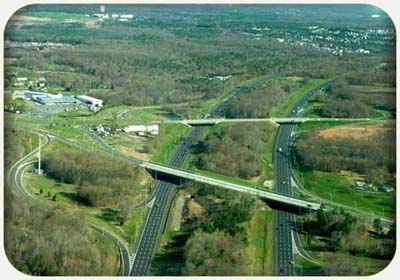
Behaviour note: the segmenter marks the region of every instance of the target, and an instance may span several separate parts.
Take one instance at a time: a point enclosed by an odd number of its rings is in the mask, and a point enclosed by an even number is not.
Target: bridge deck
[[[299,207],[312,210],[317,210],[320,208],[320,204],[311,202],[277,193],[266,191],[260,190],[237,184],[223,181],[218,179],[211,178],[206,176],[196,174],[158,164],[147,162],[143,162],[141,166],[151,170],[187,179],[220,187],[233,190],[247,193],[268,199],[273,201],[292,206]]]
[[[312,121],[319,121],[323,122],[330,121],[338,122],[347,121],[369,121],[369,118],[301,118],[295,117],[297,118],[246,118],[234,119],[218,118],[196,119],[169,120],[153,122],[156,123],[179,123],[187,125],[212,125],[217,124],[223,122],[270,122],[275,124],[294,123],[300,123]]]

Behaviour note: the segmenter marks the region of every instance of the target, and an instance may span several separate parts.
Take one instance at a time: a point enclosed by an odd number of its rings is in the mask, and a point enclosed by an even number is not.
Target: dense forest
[[[228,175],[237,176],[246,179],[253,177],[259,176],[262,172],[264,168],[260,155],[264,153],[267,141],[273,136],[273,130],[271,126],[267,124],[257,123],[250,125],[246,123],[240,123],[236,124],[221,125],[212,130],[203,141],[199,143],[197,148],[198,158],[196,165],[200,168]]]
[[[112,254],[98,245],[99,239],[94,235],[93,230],[89,228],[80,215],[73,211],[63,207],[39,205],[24,202],[12,195],[6,187],[5,228],[4,245],[7,256],[12,264],[19,270],[30,275],[43,276],[109,275],[113,275],[119,259],[114,259]]]
[[[28,102],[11,98],[11,94],[28,90],[75,95],[85,94],[102,99],[107,106],[121,105],[138,106],[161,105],[166,110],[188,117],[204,117],[212,106],[229,93],[259,79],[274,78],[240,95],[221,113],[226,117],[266,117],[294,91],[314,78],[334,81],[329,89],[312,100],[312,115],[328,117],[395,117],[395,51],[396,35],[393,23],[385,13],[372,5],[124,5],[104,5],[110,18],[102,18],[98,5],[29,5],[16,12],[8,22],[4,34],[4,65],[5,104],[21,111],[29,111]],[[85,222],[85,216],[50,199],[38,204],[20,200],[5,186],[5,250],[12,264],[21,271],[33,275],[113,275],[119,261],[104,246],[111,243],[92,231]],[[247,274],[249,264],[254,256],[249,255],[248,230],[260,201],[246,195],[194,183],[183,186],[184,191],[191,195],[183,208],[181,230],[168,246],[172,254],[155,257],[154,275],[166,275],[171,267],[176,275],[222,276]],[[128,240],[138,228],[127,221],[131,214],[144,174],[137,168],[123,161],[72,149],[45,151],[43,163],[46,179],[69,184],[80,207],[97,211],[108,208],[113,212]],[[389,131],[357,142],[347,138],[329,139],[321,137],[315,131],[301,136],[295,146],[295,153],[303,168],[328,171],[350,170],[369,175],[374,182],[385,182],[395,174],[395,132]],[[266,165],[262,158],[274,134],[273,128],[265,124],[217,125],[195,148],[195,167],[247,179],[262,175]],[[305,222],[305,229],[314,229],[323,240],[310,240],[308,245],[334,252],[342,252],[379,258],[390,258],[394,246],[393,229],[388,233],[382,231],[378,221],[374,230],[376,240],[370,238],[368,230],[360,229],[357,219],[344,212],[319,211],[316,217]],[[5,171],[14,162],[37,146],[37,136],[23,130],[7,129],[5,133]],[[350,264],[333,262],[324,268],[326,274],[363,274],[352,269]],[[191,215],[190,202],[202,210],[200,215]],[[112,14],[133,16],[123,21],[114,19]],[[357,232],[366,239],[357,240],[350,232]],[[28,115],[23,112],[20,116],[23,124]],[[145,151],[161,148],[146,146]],[[295,82],[288,77],[303,81]]]
[[[9,186],[5,181],[4,214],[4,248],[9,261],[19,270],[25,273],[37,276],[60,275],[113,275],[118,261],[112,254],[99,245],[99,239],[87,225],[79,214],[64,207],[43,203],[39,204],[31,201],[24,201],[12,193]],[[5,170],[7,170],[13,162],[37,147],[37,136],[23,130],[11,129],[5,129]]]
[[[395,251],[395,240],[396,232],[394,223],[387,232],[383,231],[382,222],[378,219],[374,220],[372,229],[367,229],[364,223],[357,221],[356,217],[342,209],[335,208],[329,210],[322,207],[316,214],[308,215],[302,229],[308,233],[305,244],[310,250],[317,251],[326,251],[347,253],[354,256],[364,256],[377,259],[390,260],[393,258]],[[336,261],[334,262],[328,262],[323,268],[325,275],[368,275],[369,273],[366,266],[360,263],[355,263],[351,264],[343,261]]]
[[[143,178],[143,171],[136,166],[117,159],[100,156],[90,153],[77,150],[58,150],[50,152],[43,157],[43,169],[47,175],[60,181],[78,186],[77,195],[79,201],[89,206],[103,207],[105,206],[112,207],[116,207],[120,213],[121,223],[127,218],[133,205],[133,200],[138,194],[139,190],[138,186]]]
[[[304,168],[323,171],[336,172],[343,170],[348,170],[368,175],[369,179],[380,184],[384,183],[385,179],[392,179],[396,172],[396,148],[393,144],[396,140],[396,134],[394,129],[382,130],[377,133],[367,137],[355,139],[350,136],[346,137],[336,137],[332,138],[322,137],[317,130],[310,131],[300,137],[294,144],[294,148],[296,159]]]
[[[291,92],[299,86],[295,83],[290,83],[280,80],[276,81],[271,81],[266,83],[261,86],[256,87],[248,92],[236,98],[235,102],[230,102],[224,113],[225,117],[230,118],[264,118],[271,117],[271,110],[286,100]]]
[[[353,53],[341,56],[312,47],[290,41],[291,36],[309,35],[307,24],[315,24],[314,20],[310,22],[307,9],[293,7],[299,17],[295,19],[288,14],[280,12],[280,7],[269,8],[263,7],[258,11],[250,6],[241,6],[242,13],[228,6],[212,6],[214,12],[210,13],[211,7],[185,6],[186,15],[181,7],[139,6],[108,6],[109,11],[132,11],[136,17],[131,22],[99,21],[83,15],[82,10],[90,14],[98,12],[98,6],[84,5],[80,10],[73,6],[48,6],[32,5],[21,10],[10,20],[5,33],[5,57],[11,58],[5,69],[5,88],[12,89],[17,76],[26,76],[31,79],[45,78],[48,90],[70,93],[87,93],[103,99],[109,104],[145,105],[177,103],[191,101],[206,100],[217,97],[220,93],[235,86],[238,82],[261,76],[277,73],[304,77],[327,78],[349,71],[369,69],[383,63],[391,63],[393,39],[389,35],[381,46],[373,46],[377,50],[367,56]],[[364,21],[362,25],[351,19],[347,24],[362,34],[368,26],[391,26],[385,19],[373,22]],[[344,33],[340,21],[330,20],[331,28],[337,28],[340,34]],[[232,75],[228,80],[209,79],[210,75]],[[30,43],[59,43],[60,47],[35,46]],[[322,25],[326,25],[328,19],[312,12],[312,17],[320,19]],[[313,7],[324,15],[327,11],[323,7]],[[28,20],[30,16],[41,19],[31,24]],[[354,40],[352,48],[360,47],[360,42]],[[375,40],[367,40],[366,44],[371,47]],[[284,36],[290,43],[278,42]],[[344,16],[349,14],[342,9],[340,14]],[[352,8],[357,15],[361,9]],[[282,15],[277,18],[274,11]]]
[[[396,97],[394,89],[396,82],[395,74],[396,70],[394,64],[386,64],[376,69],[351,72],[335,80],[328,89],[326,93],[318,95],[315,99],[311,101],[311,104],[315,103],[316,105],[313,112],[323,117],[341,118],[362,117],[374,117],[374,110],[379,110],[387,113],[387,116],[393,118],[396,113]]]
[[[192,194],[191,201],[199,205],[205,212],[200,216],[196,216],[192,215],[186,202],[183,214],[182,230],[183,236],[171,241],[173,248],[167,256],[156,255],[152,265],[155,275],[172,275],[167,272],[171,267],[175,267],[173,275],[202,276],[225,276],[229,275],[242,276],[249,274],[247,267],[250,261],[246,251],[248,244],[248,225],[256,206],[256,201],[253,197],[203,184],[193,183],[185,184],[185,190]],[[177,268],[177,263],[181,264]]]

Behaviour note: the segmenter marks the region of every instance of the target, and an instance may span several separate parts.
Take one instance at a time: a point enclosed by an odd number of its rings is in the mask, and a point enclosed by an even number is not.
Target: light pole
[[[132,233],[130,241],[130,249],[133,250],[132,245],[132,241],[134,236]],[[135,235],[137,235],[137,227],[135,227]]]

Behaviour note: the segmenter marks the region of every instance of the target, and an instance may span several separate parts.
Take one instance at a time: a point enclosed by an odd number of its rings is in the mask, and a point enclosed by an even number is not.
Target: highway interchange
[[[121,240],[113,234],[96,225],[90,224],[92,228],[100,232],[114,243],[119,248],[120,258],[120,276],[143,276],[148,275],[153,257],[158,248],[161,236],[165,230],[172,202],[177,193],[177,186],[168,182],[159,180],[156,178],[151,195],[136,207],[152,204],[146,216],[144,226],[135,245],[135,249],[132,253]],[[275,224],[274,244],[275,266],[274,264],[275,275],[288,276],[296,275],[294,254],[295,250],[301,255],[309,260],[314,261],[302,247],[300,238],[296,228],[296,215],[285,211],[275,210],[274,226]],[[293,196],[292,179],[299,184],[291,165],[290,156],[290,149],[293,134],[297,126],[297,123],[280,124],[276,137],[273,155],[275,191],[288,196]],[[181,169],[189,155],[194,144],[198,142],[206,130],[206,126],[196,126],[191,128],[187,137],[180,142],[168,163],[169,167]],[[23,174],[26,168],[35,161],[30,161],[36,156],[37,148],[30,153],[18,161],[10,168],[7,178],[9,184],[19,196],[30,196],[23,186]],[[141,165],[143,161],[114,151],[105,141],[94,134],[88,135],[101,146],[105,154],[115,156],[133,163]],[[235,92],[226,98],[208,114],[207,118],[217,118],[229,102],[234,102],[237,95],[244,94],[249,90],[250,86],[238,88]],[[93,151],[93,149],[68,138],[42,130],[35,130],[46,137],[46,142],[42,144],[42,148],[46,147],[54,137],[63,142],[86,150]],[[295,105],[293,110],[287,118],[297,118],[301,109],[306,103],[308,98],[319,90],[319,89],[308,94]],[[252,86],[260,82],[256,81]]]
[[[165,229],[172,202],[177,192],[177,186],[173,184],[160,180],[156,180],[154,187],[154,192],[151,194],[152,206],[148,212],[138,241],[135,245],[136,250],[130,254],[125,244],[119,240],[120,239],[104,229],[92,224],[90,226],[103,234],[118,246],[120,254],[120,276],[143,276],[148,274],[153,256],[157,249],[161,236]],[[181,168],[189,155],[194,144],[200,140],[206,129],[204,126],[192,127],[188,136],[180,142],[168,163],[168,167]],[[33,158],[37,152],[37,148],[11,167],[8,178],[18,178],[20,184],[13,184],[16,188],[27,193],[22,186],[22,175],[25,167],[28,166],[27,160]],[[258,80],[251,85],[239,88],[233,93],[225,99],[208,114],[207,118],[216,118],[230,102],[234,102],[236,97],[249,91],[251,86],[255,86],[262,81]],[[115,152],[106,142],[95,135],[92,134],[88,135],[101,146],[108,155],[113,155],[136,164],[142,164],[140,160]],[[60,141],[89,151],[93,149],[80,144],[73,140],[59,135],[42,130],[38,130],[42,135],[46,135],[47,140],[42,146],[43,148],[49,144],[52,138],[56,138]],[[285,253],[283,257],[279,256],[278,259],[279,266],[286,267],[282,275],[293,275],[292,270],[288,269],[293,266],[293,254]],[[287,244],[291,249],[291,234],[280,230],[277,236],[277,243]],[[285,187],[280,186],[277,191],[288,195],[292,195],[290,187]],[[278,215],[283,217],[284,221],[289,221],[291,216],[285,212],[278,212]],[[265,79],[270,79],[273,77],[268,77]],[[284,251],[288,252],[286,248]]]

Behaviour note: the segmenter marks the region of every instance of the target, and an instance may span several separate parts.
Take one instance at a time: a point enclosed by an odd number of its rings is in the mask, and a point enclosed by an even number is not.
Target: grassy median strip
[[[322,79],[310,79],[306,84],[302,86],[298,89],[290,94],[286,101],[275,108],[272,112],[272,116],[277,117],[286,117],[290,112],[296,103],[297,102],[308,93],[313,90],[317,89],[328,80]]]
[[[260,204],[253,217],[250,223],[249,234],[249,254],[251,254],[250,258],[252,263],[251,268],[250,275],[259,276],[265,276],[272,275],[273,267],[273,221],[273,212],[270,210],[266,210],[267,206]]]

